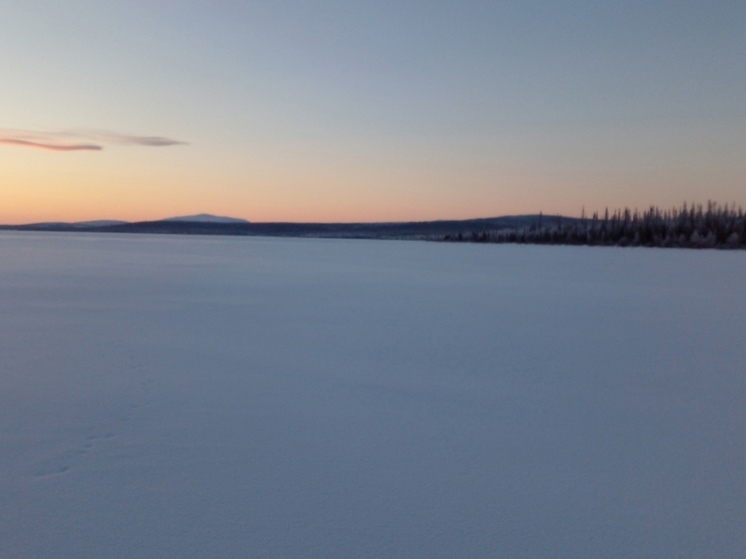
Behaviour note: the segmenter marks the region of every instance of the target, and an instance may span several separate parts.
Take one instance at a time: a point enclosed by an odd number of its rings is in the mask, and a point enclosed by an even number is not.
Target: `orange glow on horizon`
[[[707,202],[697,195],[704,180],[715,180],[734,193],[740,192],[739,174],[722,171],[718,176],[706,169],[698,173],[688,169],[652,173],[646,169],[633,170],[609,178],[603,170],[575,171],[508,169],[497,166],[470,169],[448,165],[423,169],[410,166],[388,167],[368,161],[344,164],[273,161],[243,167],[233,155],[228,161],[208,157],[209,165],[196,162],[188,150],[106,151],[89,155],[46,155],[35,149],[17,149],[3,169],[0,224],[89,221],[107,219],[136,222],[203,213],[241,218],[254,222],[392,222],[469,219],[529,214],[579,216],[584,207],[586,215],[625,207],[645,209],[653,204],[663,209],[689,202]],[[739,202],[736,195],[719,203]],[[0,156],[11,150],[0,150]]]

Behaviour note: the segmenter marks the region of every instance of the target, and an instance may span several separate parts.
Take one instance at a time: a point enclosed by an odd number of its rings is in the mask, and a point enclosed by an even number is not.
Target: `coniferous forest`
[[[642,212],[627,208],[610,212],[607,208],[601,216],[596,211],[591,217],[587,217],[584,209],[580,218],[567,218],[541,215],[533,224],[518,228],[474,231],[464,234],[444,236],[444,241],[465,242],[509,243],[605,246],[633,246],[656,247],[746,249],[746,217],[741,207],[722,205],[709,201],[706,205],[685,203],[679,208],[663,210],[653,206]]]

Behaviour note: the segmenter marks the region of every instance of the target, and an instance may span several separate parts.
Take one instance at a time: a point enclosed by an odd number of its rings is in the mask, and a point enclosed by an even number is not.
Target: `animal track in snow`
[[[109,374],[126,382],[119,398],[114,400],[110,409],[92,418],[88,433],[84,430],[78,431],[82,436],[70,438],[66,450],[61,450],[45,459],[39,460],[36,465],[31,467],[30,474],[37,478],[48,478],[65,474],[74,470],[77,466],[85,463],[91,455],[103,451],[109,443],[124,431],[133,429],[130,424],[149,404],[152,398],[155,382],[138,358],[138,354],[133,348],[127,348],[116,342],[112,342],[110,350],[113,364],[118,362],[119,366],[113,366]]]
[[[70,466],[66,464],[60,465],[43,465],[38,468],[33,472],[34,476],[42,478],[47,477],[62,475],[70,470]]]

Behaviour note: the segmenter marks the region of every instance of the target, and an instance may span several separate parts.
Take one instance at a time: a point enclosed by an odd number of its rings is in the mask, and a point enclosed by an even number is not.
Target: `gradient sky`
[[[582,208],[672,206],[685,201],[746,204],[746,1],[535,1],[349,0],[343,1],[43,0],[4,3],[0,10],[0,223],[110,219],[141,220],[204,212],[262,221],[381,221],[479,217],[538,212],[578,215]]]

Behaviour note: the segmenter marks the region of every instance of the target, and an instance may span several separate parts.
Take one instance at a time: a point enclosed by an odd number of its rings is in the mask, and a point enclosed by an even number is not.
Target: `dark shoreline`
[[[0,225],[0,230],[76,232],[170,234],[193,235],[267,236],[290,237],[380,239],[412,239],[443,240],[448,236],[464,235],[476,231],[487,230],[496,231],[533,226],[541,220],[541,215],[527,215],[463,220],[446,220],[415,222],[343,223],[302,223],[282,222],[256,223],[250,222],[236,223],[174,221],[167,220],[125,223],[110,225],[85,225],[62,223],[43,223],[19,225]]]
[[[421,240],[448,242],[496,243],[636,247],[746,249],[746,216],[741,208],[721,206],[709,201],[708,206],[694,205],[662,211],[654,206],[643,212],[627,209],[579,218],[538,214],[462,220],[444,220],[413,222],[336,223],[304,223],[282,222],[258,223],[246,222],[182,221],[166,220],[126,223],[40,223],[21,225],[0,225],[0,230],[154,234],[292,237],[321,238]]]

